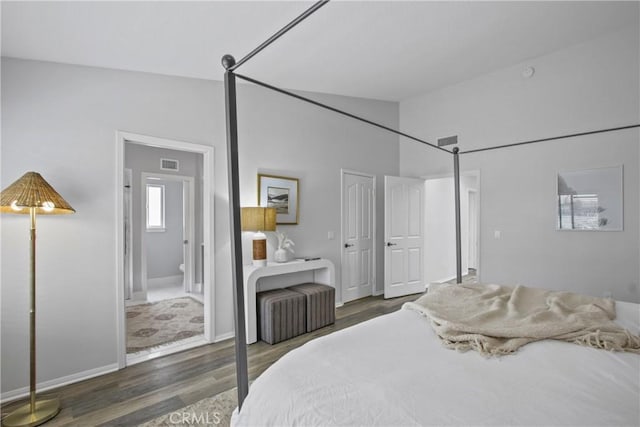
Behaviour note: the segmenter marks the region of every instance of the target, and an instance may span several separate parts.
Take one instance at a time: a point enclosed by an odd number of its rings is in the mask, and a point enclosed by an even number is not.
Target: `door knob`
[[[354,244],[345,243],[344,246],[346,248],[348,248],[354,246]]]
[[[386,244],[387,247],[391,246],[395,246],[398,244],[394,243],[388,242]]]

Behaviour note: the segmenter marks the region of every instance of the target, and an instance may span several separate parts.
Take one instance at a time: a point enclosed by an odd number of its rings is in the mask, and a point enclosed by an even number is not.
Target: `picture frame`
[[[565,171],[557,172],[557,204],[556,209],[557,225],[556,229],[560,231],[623,231],[623,210],[623,165],[618,166]]]
[[[299,182],[297,178],[262,174],[258,174],[258,205],[262,207],[271,207],[276,208],[277,213],[276,224],[283,224],[296,225],[299,221]]]

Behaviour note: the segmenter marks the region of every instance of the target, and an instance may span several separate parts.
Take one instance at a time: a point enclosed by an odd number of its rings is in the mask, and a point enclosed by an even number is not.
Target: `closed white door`
[[[374,176],[343,171],[342,178],[342,250],[342,301],[346,302],[372,295],[375,284],[375,205]]]
[[[390,298],[424,292],[426,287],[424,281],[424,204],[425,182],[419,179],[385,176],[385,271],[384,298]]]

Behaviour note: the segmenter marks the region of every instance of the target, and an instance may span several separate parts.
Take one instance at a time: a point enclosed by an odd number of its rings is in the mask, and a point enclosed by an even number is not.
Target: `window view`
[[[559,207],[560,211],[558,229],[579,229],[584,230],[597,229],[606,225],[608,219],[600,217],[600,213],[605,210],[598,205],[598,195],[594,194],[583,194],[579,195],[559,195]]]
[[[147,206],[146,225],[147,231],[164,231],[165,227],[165,203],[164,199],[165,191],[164,185],[152,184],[146,184],[147,202]]]

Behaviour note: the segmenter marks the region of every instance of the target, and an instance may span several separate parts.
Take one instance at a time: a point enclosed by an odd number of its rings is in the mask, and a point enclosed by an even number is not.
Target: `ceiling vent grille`
[[[179,161],[174,159],[169,159],[161,158],[160,165],[160,169],[163,170],[178,171],[179,169]]]
[[[458,143],[458,137],[459,136],[456,135],[447,137],[441,138],[440,137],[437,141],[439,147],[456,144]]]

